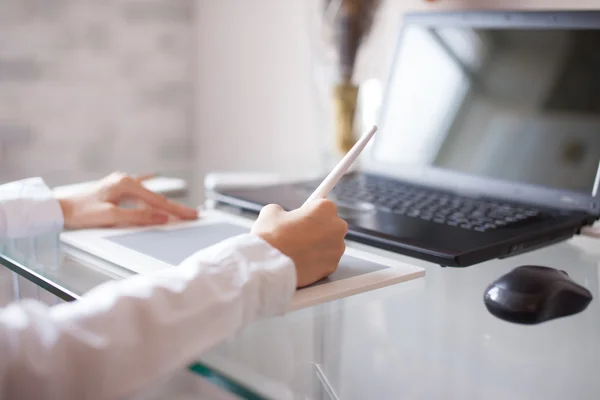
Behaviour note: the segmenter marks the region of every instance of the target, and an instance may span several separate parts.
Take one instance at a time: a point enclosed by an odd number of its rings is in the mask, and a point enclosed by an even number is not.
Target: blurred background
[[[318,136],[314,114],[310,112],[314,94],[311,84],[310,47],[307,29],[310,10],[300,1],[283,2],[273,1],[116,0],[5,0],[0,3],[0,182],[32,176],[43,176],[51,186],[98,178],[114,170],[136,173],[152,172],[200,181],[207,171],[244,169],[294,174],[300,170],[319,169]]]
[[[193,161],[194,148],[193,107],[195,50],[193,1],[168,1],[9,0],[0,2],[0,182],[31,176],[43,176],[51,186],[94,179],[116,169],[134,173],[148,171],[180,176],[188,174]]]
[[[51,186],[96,179],[117,169],[132,174],[151,172],[188,179],[193,200],[202,201],[202,179],[208,171],[247,171],[276,172],[290,177],[324,173],[335,160],[330,89],[334,67],[327,41],[332,40],[321,24],[324,0],[217,0],[0,0],[0,182],[32,176],[43,176]],[[388,0],[380,2],[371,31],[366,35],[354,67],[353,79],[363,85],[358,101],[358,131],[376,120],[384,82],[392,60],[402,11],[430,8],[488,7],[548,7],[548,3],[512,0],[498,4],[492,1],[460,1]]]
[[[0,4],[0,182],[32,176],[43,176],[51,186],[95,179],[115,170],[135,174],[148,172],[185,178],[191,182],[192,197],[201,200],[201,182],[206,172],[241,170],[273,172],[291,176],[321,173],[333,163],[329,89],[322,85],[330,78],[331,62],[323,48],[324,33],[319,23],[324,2],[320,0],[258,0],[248,1],[226,0],[2,0]],[[394,46],[394,40],[370,40],[357,63],[355,77],[362,80],[383,77],[392,52],[383,51],[381,46]],[[398,1],[390,0],[380,6],[390,24],[376,23],[373,35],[396,37],[399,18]],[[377,104],[376,100],[368,111],[372,120]],[[377,85],[372,86],[371,99],[378,97]]]

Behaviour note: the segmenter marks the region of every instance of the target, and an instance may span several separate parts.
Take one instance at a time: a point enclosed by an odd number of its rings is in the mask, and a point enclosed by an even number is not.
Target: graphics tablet
[[[196,252],[231,237],[249,232],[253,222],[246,218],[214,210],[202,211],[201,219],[190,222],[176,222],[164,226],[137,228],[109,229],[93,229],[63,232],[60,239],[65,243],[136,273],[147,274],[166,268],[175,268],[185,259]],[[329,277],[296,292],[291,308],[296,309],[336,299],[424,276],[424,269],[365,251],[348,247],[336,272]]]

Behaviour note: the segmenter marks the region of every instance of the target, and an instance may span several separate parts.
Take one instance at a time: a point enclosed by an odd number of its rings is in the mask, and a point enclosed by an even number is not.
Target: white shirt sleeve
[[[106,283],[89,292],[78,301],[49,308],[39,302],[25,301],[0,310],[0,399],[119,399],[133,394],[156,381],[158,377],[171,373],[193,361],[204,351],[236,333],[257,318],[277,315],[284,312],[295,290],[297,273],[291,260],[257,236],[246,234],[227,240],[193,255],[177,267],[149,276],[136,276],[125,280]],[[10,219],[12,232],[25,232],[17,224],[15,219]],[[28,230],[36,224],[27,219]]]
[[[31,178],[0,185],[0,238],[13,238],[37,235],[49,231],[62,229],[64,223],[62,211],[59,203],[55,198],[52,191],[47,187],[41,178]]]

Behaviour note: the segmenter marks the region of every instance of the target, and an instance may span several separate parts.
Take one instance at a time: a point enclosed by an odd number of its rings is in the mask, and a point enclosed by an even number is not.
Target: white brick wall
[[[132,172],[157,171],[167,174],[186,175],[191,163],[191,124],[193,41],[193,0],[2,0],[0,4],[0,182],[27,176],[43,175],[52,185],[94,178],[116,169]]]

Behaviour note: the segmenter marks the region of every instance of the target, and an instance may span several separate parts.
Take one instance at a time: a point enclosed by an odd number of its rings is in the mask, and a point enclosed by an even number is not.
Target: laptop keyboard
[[[450,193],[411,185],[384,178],[363,175],[343,179],[336,186],[332,192],[332,199],[341,205],[350,205],[360,203],[367,203],[382,211],[475,231],[483,232],[506,226],[538,216],[542,211],[530,207],[519,206],[498,201],[471,198]],[[320,182],[301,183],[299,188],[306,190],[314,190]]]

